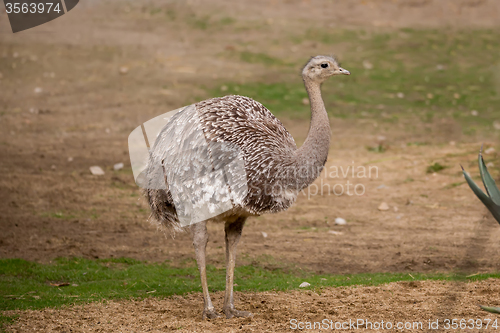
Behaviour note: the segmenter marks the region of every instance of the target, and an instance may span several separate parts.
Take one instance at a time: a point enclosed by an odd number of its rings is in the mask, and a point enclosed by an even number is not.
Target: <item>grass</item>
[[[60,258],[48,264],[43,264],[17,259],[0,259],[0,311],[13,310],[39,309],[92,302],[101,302],[111,299],[139,299],[153,297],[164,297],[202,291],[196,265],[188,263],[185,268],[172,267],[167,263],[149,263],[127,258],[90,260],[81,258]],[[470,275],[433,273],[428,274],[412,273],[371,273],[344,275],[319,275],[309,272],[295,270],[288,272],[280,268],[265,269],[257,266],[247,265],[238,267],[235,272],[235,291],[265,291],[272,290],[281,291],[297,289],[302,282],[307,281],[312,285],[304,289],[313,291],[320,294],[325,287],[372,286],[400,281],[432,280],[455,281],[475,281],[491,278],[500,278],[500,273]],[[207,266],[209,288],[211,292],[225,290],[225,270]],[[5,327],[15,322],[17,315],[0,314],[0,332],[4,332]]]
[[[0,315],[0,331],[1,333],[5,332],[4,327],[8,325],[13,324],[18,316],[17,315],[11,316],[5,316],[1,314]]]
[[[214,91],[213,95],[217,96],[217,95],[221,96],[229,94],[236,94],[250,97],[262,103],[267,107],[276,115],[281,115],[285,114],[293,118],[298,118],[303,117],[309,113],[309,106],[303,104],[302,100],[308,96],[303,87],[298,79],[299,83],[289,83],[285,82],[281,83],[265,84],[255,82],[241,85],[232,83],[229,83],[224,85],[227,89],[221,90],[220,88]]]
[[[371,152],[382,153],[383,153],[387,150],[386,149],[382,144],[379,144],[373,147],[367,147],[367,150]]]
[[[282,60],[278,58],[270,56],[264,53],[258,53],[246,51],[244,51],[239,53],[241,61],[249,63],[258,63],[263,64],[268,66],[285,65],[286,63]]]
[[[394,123],[409,118],[428,123],[444,118],[451,118],[463,125],[463,134],[470,135],[478,133],[480,129],[488,128],[492,131],[492,122],[500,117],[500,110],[496,106],[500,101],[500,67],[498,59],[500,44],[494,42],[500,38],[500,31],[486,30],[467,31],[443,30],[417,30],[407,29],[386,33],[377,33],[360,30],[334,30],[330,32],[310,29],[302,35],[289,36],[291,42],[299,45],[304,42],[316,41],[322,45],[319,49],[334,49],[339,44],[343,45],[342,65],[353,74],[348,77],[335,77],[323,85],[323,98],[331,116],[342,118],[374,118],[378,121]],[[281,59],[262,53],[241,52],[240,61],[260,64],[273,70],[275,82],[259,82],[258,78],[246,83],[221,82],[230,89],[222,91],[217,87],[212,88],[210,95],[240,94],[248,96],[261,102],[276,115],[294,118],[309,118],[309,106],[301,102],[306,96],[300,77],[290,75],[291,65],[298,70],[304,59],[287,60],[287,66],[275,66],[284,63]],[[367,69],[367,61],[373,68]]]
[[[18,259],[0,259],[0,310],[29,309],[38,309],[87,302],[100,301],[108,299],[120,299],[158,297],[163,297],[201,291],[197,268],[194,264],[184,268],[173,267],[166,263],[148,263],[127,258],[91,260],[80,258],[60,258],[49,264],[41,264]],[[319,291],[324,287],[334,287],[360,285],[376,285],[398,281],[427,280],[458,280],[470,281],[491,278],[500,278],[500,274],[480,274],[467,278],[461,275],[443,274],[372,273],[349,275],[317,275],[311,272],[298,272],[292,273],[279,269],[269,270],[254,266],[239,266],[235,274],[236,290],[262,291],[298,289],[299,284],[305,281],[311,283],[310,289]],[[225,290],[225,270],[207,266],[210,291]],[[3,317],[0,322],[10,320]]]
[[[437,162],[435,162],[427,167],[426,172],[429,173],[436,173],[445,169],[448,166],[444,166]]]

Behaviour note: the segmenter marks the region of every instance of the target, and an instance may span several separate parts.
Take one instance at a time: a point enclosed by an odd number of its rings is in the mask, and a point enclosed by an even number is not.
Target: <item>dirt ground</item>
[[[167,299],[150,299],[131,301],[112,301],[58,309],[18,312],[21,318],[8,330],[16,332],[173,332],[291,332],[302,326],[308,332],[344,331],[354,322],[356,331],[374,331],[379,324],[389,331],[421,332],[426,331],[456,331],[450,328],[452,319],[463,320],[463,325],[469,325],[466,332],[491,331],[497,330],[493,326],[498,317],[480,310],[477,304],[495,303],[500,289],[497,280],[491,279],[473,283],[446,283],[433,281],[393,283],[377,287],[339,288],[326,289],[320,294],[308,291],[249,293],[238,294],[238,302],[241,308],[255,313],[253,318],[239,318],[230,320],[220,319],[209,321],[202,321],[200,315],[202,308],[199,294],[195,294]],[[214,305],[220,308],[223,301],[223,292],[214,293]],[[307,325],[316,322],[323,323],[311,329],[307,329]],[[429,330],[429,322],[435,323],[439,326],[433,326]],[[388,329],[389,325],[405,329]],[[488,322],[489,328],[485,329]]]
[[[255,77],[277,76],[261,66],[218,57],[237,41],[257,50],[269,47],[277,55],[290,52],[290,45],[272,46],[269,41],[304,29],[311,17],[322,27],[359,27],[381,29],[408,26],[467,28],[477,26],[494,28],[500,24],[500,4],[496,0],[329,1],[225,1],[151,2],[147,5],[115,1],[100,3],[91,0],[80,3],[72,12],[48,24],[17,34],[11,34],[5,13],[0,14],[0,158],[0,257],[47,261],[60,256],[80,256],[94,258],[129,257],[153,261],[170,260],[174,266],[194,257],[189,234],[165,235],[148,221],[148,212],[131,175],[127,144],[128,134],[138,125],[157,115],[208,96],[201,87],[226,80],[245,82]],[[281,214],[248,219],[238,251],[238,264],[251,263],[269,268],[292,265],[322,273],[461,271],[476,273],[500,270],[500,228],[463,182],[459,164],[476,174],[474,164],[480,144],[500,150],[497,142],[463,137],[459,124],[438,116],[433,123],[385,125],[369,119],[345,120],[332,118],[333,141],[325,173],[316,183],[321,193],[306,192],[291,209]],[[478,301],[494,303],[498,292],[493,280],[461,286],[462,290],[483,290],[473,295],[468,293],[447,312],[442,302],[459,292],[453,285],[434,282],[398,283],[382,287],[328,290],[320,296],[303,292],[283,293],[237,294],[241,302],[259,314],[252,321],[201,323],[197,315],[201,308],[199,295],[170,299],[85,305],[90,326],[105,320],[107,327],[89,326],[83,329],[81,307],[23,313],[13,331],[81,329],[85,331],[117,331],[120,324],[132,331],[144,331],[147,325],[166,331],[181,327],[186,331],[210,331],[246,329],[257,331],[287,331],[289,318],[331,317],[348,319],[361,315],[371,319],[437,318],[445,315],[485,317],[475,306]],[[160,21],[149,8],[171,6],[179,16],[201,17],[205,14],[236,17],[240,29],[207,32],[182,21]],[[222,226],[211,224],[207,263],[223,267],[224,261]],[[284,123],[300,145],[307,133],[308,124],[283,118]],[[331,52],[318,44],[307,44],[295,51],[297,58]],[[372,169],[372,176],[334,175],[335,167]],[[367,152],[366,147],[377,143],[382,135],[388,151],[382,155]],[[427,166],[436,161],[450,167],[437,174],[425,173]],[[354,184],[362,195],[337,194],[349,184]],[[107,171],[103,177],[89,174],[91,165],[99,165]],[[336,217],[347,219],[347,226],[334,225]],[[114,163],[125,162],[125,169],[113,172]],[[386,212],[376,209],[384,201],[390,206]],[[486,155],[487,160],[499,159],[497,153]],[[406,144],[410,142],[430,142],[423,146]],[[271,31],[260,26],[273,26]]]

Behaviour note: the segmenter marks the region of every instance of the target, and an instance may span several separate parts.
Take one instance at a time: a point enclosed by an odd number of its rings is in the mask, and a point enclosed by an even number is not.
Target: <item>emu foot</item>
[[[222,315],[220,314],[212,308],[213,309],[205,309],[203,312],[202,316],[202,320],[209,319],[214,319],[222,317]]]
[[[254,315],[250,312],[246,311],[237,310],[233,308],[226,308],[222,311],[225,313],[227,319],[229,319],[235,317],[251,317]]]

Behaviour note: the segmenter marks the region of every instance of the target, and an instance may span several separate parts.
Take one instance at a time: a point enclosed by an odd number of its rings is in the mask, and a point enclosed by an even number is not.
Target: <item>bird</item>
[[[233,287],[237,245],[241,237],[245,222],[249,217],[284,211],[295,202],[300,191],[310,185],[320,174],[326,162],[329,150],[331,133],[329,119],[321,94],[321,84],[330,77],[337,75],[350,75],[349,71],[341,67],[335,57],[319,55],[311,58],[302,69],[301,76],[310,101],[311,116],[309,132],[302,146],[298,148],[292,136],[280,121],[262,104],[246,96],[232,95],[208,99],[178,110],[161,130],[151,148],[145,173],[146,180],[144,194],[151,210],[151,219],[172,230],[190,230],[201,281],[204,303],[202,319],[213,319],[222,316],[214,307],[209,294],[206,267],[206,247],[208,242],[207,223],[219,223],[224,225],[226,252],[226,281],[224,301],[222,311],[227,318],[254,316],[251,312],[235,309]]]

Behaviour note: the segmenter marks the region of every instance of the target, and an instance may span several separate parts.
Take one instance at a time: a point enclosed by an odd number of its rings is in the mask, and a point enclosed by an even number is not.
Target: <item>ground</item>
[[[30,311],[23,312],[17,323],[10,328],[12,332],[31,332],[35,331],[54,332],[64,331],[71,327],[73,332],[222,332],[289,332],[301,327],[306,328],[307,323],[321,322],[327,318],[327,326],[318,327],[306,331],[313,332],[324,332],[337,325],[344,325],[344,329],[348,327],[345,323],[363,321],[356,327],[356,331],[375,331],[365,322],[371,322],[377,329],[377,323],[387,329],[389,322],[394,328],[408,324],[403,331],[408,332],[437,331],[437,328],[448,331],[457,326],[451,327],[453,319],[467,331],[490,331],[498,329],[498,317],[480,310],[476,304],[495,302],[500,288],[496,280],[492,279],[474,283],[463,284],[431,281],[399,282],[376,287],[339,288],[322,290],[321,295],[310,291],[243,293],[238,295],[238,301],[244,309],[255,312],[254,318],[239,318],[231,320],[220,319],[203,322],[199,316],[200,307],[198,294],[166,299],[147,299],[139,301],[128,301],[97,303],[54,310]],[[214,305],[220,307],[223,301],[223,292],[214,293]],[[429,330],[429,322],[435,323],[437,319],[437,326],[432,326]]]
[[[411,58],[406,51],[396,50],[399,44],[418,50],[423,42],[404,40],[413,33],[409,28],[450,36],[458,32],[475,36],[475,31],[494,35],[498,31],[500,7],[494,0],[442,1],[338,1],[291,1],[263,2],[151,2],[143,4],[114,1],[99,4],[93,1],[82,2],[70,13],[50,23],[21,33],[11,35],[5,13],[0,14],[0,109],[0,212],[0,257],[50,262],[53,258],[73,256],[92,258],[126,257],[181,265],[195,256],[188,233],[165,234],[148,220],[148,209],[132,176],[127,147],[127,135],[143,122],[159,114],[224,91],[244,89],[254,82],[301,84],[298,70],[310,55],[336,53],[352,74],[352,80],[364,80],[372,62],[390,66],[391,59],[369,58],[378,53],[368,46],[382,36],[398,36],[388,48],[411,69],[424,60]],[[496,112],[485,96],[474,100],[475,85],[468,85],[470,105],[460,105],[463,94],[445,86],[459,103],[429,109],[414,117],[415,107],[397,109],[404,101],[388,93],[389,101],[382,103],[376,89],[357,92],[374,100],[364,105],[342,102],[342,81],[349,88],[357,82],[334,78],[323,87],[340,95],[340,100],[327,103],[327,108],[357,115],[331,116],[332,144],[325,172],[288,212],[248,219],[238,250],[238,264],[251,264],[269,269],[295,267],[327,274],[374,272],[460,272],[471,274],[500,271],[500,228],[463,181],[460,164],[477,177],[475,162],[480,146],[499,149],[497,132],[491,126]],[[471,318],[485,315],[475,307],[478,301],[494,303],[499,291],[490,280],[459,286],[464,290],[480,291],[457,301],[448,313],[435,303],[459,293],[451,283],[432,282],[398,283],[385,286],[348,289],[328,289],[319,295],[309,292],[237,294],[241,305],[258,313],[253,321],[237,320],[228,322],[200,323],[200,294],[164,300],[125,301],[86,305],[86,316],[112,326],[99,328],[106,332],[122,324],[140,332],[148,325],[167,331],[174,328],[211,330],[247,328],[256,330],[285,331],[290,318],[315,319],[320,317],[385,319],[390,312],[394,319],[436,318],[446,315]],[[22,313],[12,331],[31,331],[32,325],[41,330],[58,330],[57,325],[79,327],[78,307]],[[225,264],[222,225],[209,225],[208,262],[220,268]],[[279,111],[278,115],[300,145],[308,133],[307,117]],[[472,105],[480,105],[485,123],[474,127],[450,114],[457,110],[470,115]],[[354,42],[344,38],[337,43],[325,34],[336,31],[359,32]],[[404,94],[423,107],[435,97],[417,97],[421,90],[417,85]],[[456,57],[457,66],[467,66],[468,56],[460,54],[460,41]],[[104,167],[105,176],[92,176],[88,170],[93,165]],[[484,155],[488,162],[499,160],[496,151]],[[382,305],[389,289],[395,294],[388,305]],[[492,74],[498,65],[493,63],[480,69]],[[477,56],[496,59],[493,50]],[[338,216],[347,220],[347,225],[334,225]],[[113,171],[114,163],[125,163],[123,170]],[[118,306],[123,312],[120,317],[110,317]],[[393,312],[394,303],[404,307],[404,312]],[[380,203],[387,202],[389,210],[378,210]],[[445,166],[445,170],[429,169],[434,164]],[[470,70],[467,78],[483,72]],[[497,178],[498,164],[490,168]],[[299,98],[297,108],[307,108]],[[415,310],[411,303],[423,304]]]

